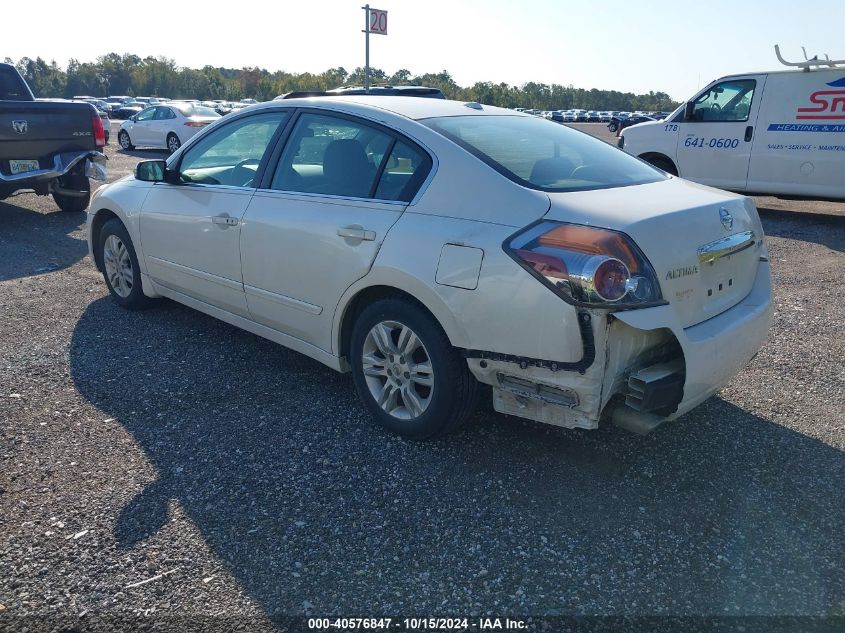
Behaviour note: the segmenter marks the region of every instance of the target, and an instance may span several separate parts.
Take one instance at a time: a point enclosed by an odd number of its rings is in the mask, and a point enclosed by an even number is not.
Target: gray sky
[[[803,44],[810,54],[828,53],[834,58],[845,59],[845,0],[816,0],[811,7],[795,0],[710,0],[706,2],[558,1],[509,2],[502,0],[373,0],[373,7],[389,10],[388,36],[371,35],[371,64],[390,73],[405,67],[415,73],[449,71],[461,86],[485,80],[518,84],[530,81],[637,92],[664,91],[680,101],[713,78],[736,72],[770,70],[779,67],[772,48],[778,42],[787,58],[800,58]],[[360,0],[265,1],[195,0],[168,2],[109,2],[86,7],[64,0],[41,0],[31,5],[17,3],[5,16],[22,15],[24,27],[3,29],[0,57],[40,56],[65,66],[69,57],[88,62],[107,52],[171,57],[181,66],[257,66],[273,70],[321,72],[337,65],[350,70],[364,63],[363,13]],[[28,8],[45,19],[34,19]]]

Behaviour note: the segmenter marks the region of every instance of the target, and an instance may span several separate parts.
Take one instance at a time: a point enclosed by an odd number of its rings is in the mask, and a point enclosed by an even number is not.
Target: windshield
[[[422,122],[453,141],[513,181],[524,186],[551,192],[577,191],[625,186],[656,182],[666,178],[662,173],[641,161],[599,140],[561,124],[538,118],[518,116],[468,116],[431,118]]]

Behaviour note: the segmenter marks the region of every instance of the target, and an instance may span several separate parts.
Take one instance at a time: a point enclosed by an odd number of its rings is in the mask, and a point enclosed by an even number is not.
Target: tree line
[[[174,99],[181,98],[238,100],[242,98],[252,98],[262,101],[272,100],[277,95],[300,90],[326,90],[345,85],[363,85],[364,69],[360,67],[350,72],[342,67],[332,68],[318,74],[310,73],[271,72],[257,67],[236,69],[208,66],[198,69],[177,66],[174,60],[164,57],[141,57],[131,54],[110,53],[99,57],[93,62],[81,62],[71,58],[66,68],[38,57],[34,59],[25,57],[15,62],[8,57],[4,61],[14,64],[29,85],[36,97],[70,97],[76,95],[106,96],[111,95],[162,96]],[[479,82],[467,87],[459,86],[447,71],[417,75],[406,69],[399,70],[391,75],[380,69],[371,68],[371,82],[399,85],[423,85],[439,88],[448,98],[510,108],[519,107],[547,110],[579,108],[590,110],[672,110],[678,105],[666,93],[652,91],[646,94],[625,93],[613,90],[585,89],[567,85],[528,82],[519,86],[492,82]]]

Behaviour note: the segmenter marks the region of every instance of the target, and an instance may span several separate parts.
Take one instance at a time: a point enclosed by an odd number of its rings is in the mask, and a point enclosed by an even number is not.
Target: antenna
[[[798,62],[791,62],[787,61],[782,57],[779,46],[777,44],[774,46],[777,59],[785,66],[800,68],[809,72],[812,68],[825,67],[836,68],[845,67],[845,59],[841,60],[831,60],[827,54],[824,55],[824,59],[819,59],[818,55],[808,58],[805,47],[801,46],[804,57],[804,61]]]

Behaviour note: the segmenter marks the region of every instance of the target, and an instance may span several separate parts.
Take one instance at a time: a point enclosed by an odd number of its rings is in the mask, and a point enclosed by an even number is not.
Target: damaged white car
[[[140,162],[135,174],[98,190],[88,210],[89,249],[116,302],[128,308],[141,308],[165,296],[305,354],[339,371],[351,370],[358,393],[379,424],[406,437],[423,439],[455,429],[472,411],[480,382],[492,386],[497,411],[570,428],[596,428],[604,419],[641,433],[694,408],[732,378],[764,344],[772,314],[769,262],[761,223],[752,200],[674,178],[596,139],[549,121],[480,104],[418,98],[362,95],[288,100],[255,106],[210,125],[167,160]]]

